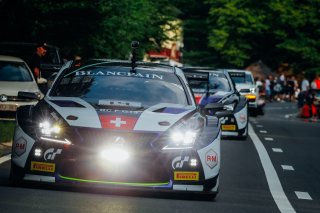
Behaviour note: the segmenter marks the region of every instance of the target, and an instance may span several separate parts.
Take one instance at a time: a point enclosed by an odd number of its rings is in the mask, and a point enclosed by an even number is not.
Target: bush
[[[0,142],[7,142],[12,140],[13,138],[15,125],[15,121],[0,121]]]

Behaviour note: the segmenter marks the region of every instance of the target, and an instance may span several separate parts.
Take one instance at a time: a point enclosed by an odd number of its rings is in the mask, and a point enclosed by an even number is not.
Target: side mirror
[[[27,99],[29,99],[40,100],[41,96],[41,94],[36,92],[27,92],[19,91],[18,94],[18,98]]]
[[[216,112],[216,114],[215,115],[219,118],[227,116],[232,114],[232,111],[226,111],[228,110],[224,111],[220,111]]]
[[[207,115],[217,115],[215,114],[219,111],[222,111],[224,109],[224,105],[221,103],[208,103],[210,104],[206,104],[203,109],[203,112]]]

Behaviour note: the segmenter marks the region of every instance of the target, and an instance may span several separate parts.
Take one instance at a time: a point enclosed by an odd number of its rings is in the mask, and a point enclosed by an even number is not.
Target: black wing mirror
[[[41,94],[37,92],[27,92],[19,91],[18,94],[18,98],[25,99],[29,99],[40,100],[41,96]]]
[[[227,110],[225,109],[225,105],[222,103],[210,103],[206,105],[205,104],[204,110],[205,114],[210,115],[216,115],[218,117],[224,117],[228,115],[232,114],[232,111]]]

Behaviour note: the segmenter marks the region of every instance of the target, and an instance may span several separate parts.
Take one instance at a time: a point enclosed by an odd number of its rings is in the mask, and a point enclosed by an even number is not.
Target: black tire
[[[22,168],[21,168],[17,166],[13,163],[11,162],[10,174],[10,178],[9,176],[12,185],[15,186],[16,186],[20,185],[23,181],[24,176],[25,174]]]
[[[242,140],[246,140],[248,136],[248,130],[249,116],[249,109],[247,112],[247,123],[245,128],[246,129],[244,134],[243,132],[243,135],[239,136],[239,139]]]

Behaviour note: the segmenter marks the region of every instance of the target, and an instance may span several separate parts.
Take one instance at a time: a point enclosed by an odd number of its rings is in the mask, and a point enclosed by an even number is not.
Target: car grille
[[[24,102],[30,102],[34,100],[30,99],[22,99],[17,96],[7,96],[7,101],[11,101]]]

